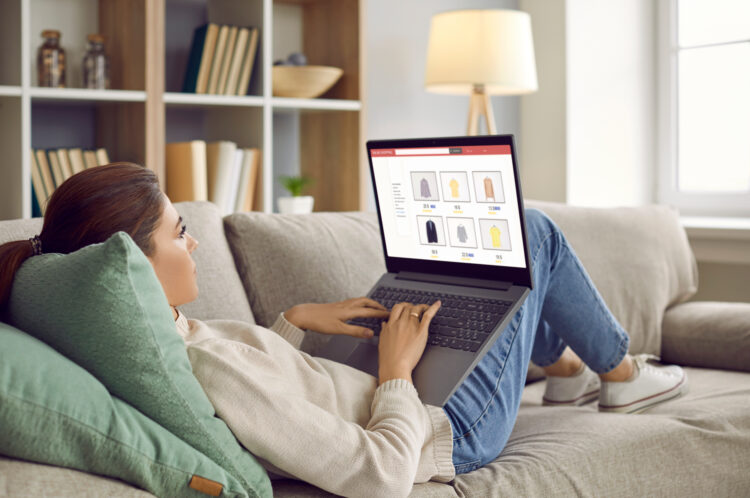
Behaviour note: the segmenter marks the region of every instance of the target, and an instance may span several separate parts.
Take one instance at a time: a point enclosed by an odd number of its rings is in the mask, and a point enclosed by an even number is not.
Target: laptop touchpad
[[[347,360],[348,364],[353,366],[358,369],[366,372],[376,377],[378,374],[378,349],[377,345],[366,343],[360,343],[352,353]]]

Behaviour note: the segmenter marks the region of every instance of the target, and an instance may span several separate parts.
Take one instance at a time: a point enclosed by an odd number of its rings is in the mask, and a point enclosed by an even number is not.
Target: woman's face
[[[168,198],[164,196],[165,206],[160,220],[152,236],[154,250],[149,259],[162,286],[170,305],[174,307],[196,300],[198,294],[196,265],[191,256],[198,244],[196,240],[188,234],[180,216]]]

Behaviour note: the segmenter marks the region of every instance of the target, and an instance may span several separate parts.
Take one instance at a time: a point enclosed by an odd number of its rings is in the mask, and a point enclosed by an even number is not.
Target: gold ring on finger
[[[419,318],[419,314],[415,312],[411,312],[410,315],[415,317]]]

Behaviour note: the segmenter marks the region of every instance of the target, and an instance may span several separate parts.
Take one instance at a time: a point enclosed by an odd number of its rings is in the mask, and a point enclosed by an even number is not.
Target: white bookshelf
[[[233,96],[192,94],[188,93],[168,92],[164,94],[164,103],[168,105],[174,105],[198,107],[223,106],[254,107],[263,107],[264,103],[263,97],[253,96]]]
[[[0,97],[4,96],[19,97],[23,94],[20,86],[0,86]]]
[[[306,110],[341,111],[357,111],[361,110],[361,102],[357,100],[321,99],[322,98],[312,99],[303,99],[275,97],[271,99],[271,104],[275,109]]]
[[[364,146],[362,91],[359,82],[363,61],[359,28],[360,0],[0,0],[0,141],[7,163],[0,173],[0,220],[31,217],[30,156],[31,148],[76,147],[107,147],[111,159],[138,162],[154,170],[164,182],[164,149],[166,142],[189,140],[232,140],[242,146],[262,149],[262,210],[269,212],[276,210],[277,176],[301,171],[317,177],[316,204],[325,210],[360,209],[365,205],[359,195],[368,176],[357,152]],[[195,95],[180,92],[194,29],[207,22],[259,27],[259,47],[247,96]],[[271,75],[272,62],[296,50],[307,54],[309,63],[344,67],[344,78],[319,99],[294,99],[273,97]],[[67,60],[66,88],[42,88],[37,86],[36,55],[42,29],[59,29]],[[110,59],[112,90],[81,89],[81,64],[87,33],[102,32]],[[327,177],[339,179],[328,187]]]
[[[108,102],[146,102],[146,91],[120,90],[96,90],[72,88],[54,88],[32,87],[28,92],[33,101],[53,101]]]

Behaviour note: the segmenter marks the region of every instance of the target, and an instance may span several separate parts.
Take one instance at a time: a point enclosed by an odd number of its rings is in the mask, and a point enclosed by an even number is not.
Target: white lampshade
[[[474,85],[483,85],[486,94],[507,95],[517,95],[536,91],[538,87],[530,17],[527,13],[514,10],[462,10],[436,14],[432,18],[428,49],[425,82],[426,89],[432,92],[450,94],[470,94]]]

